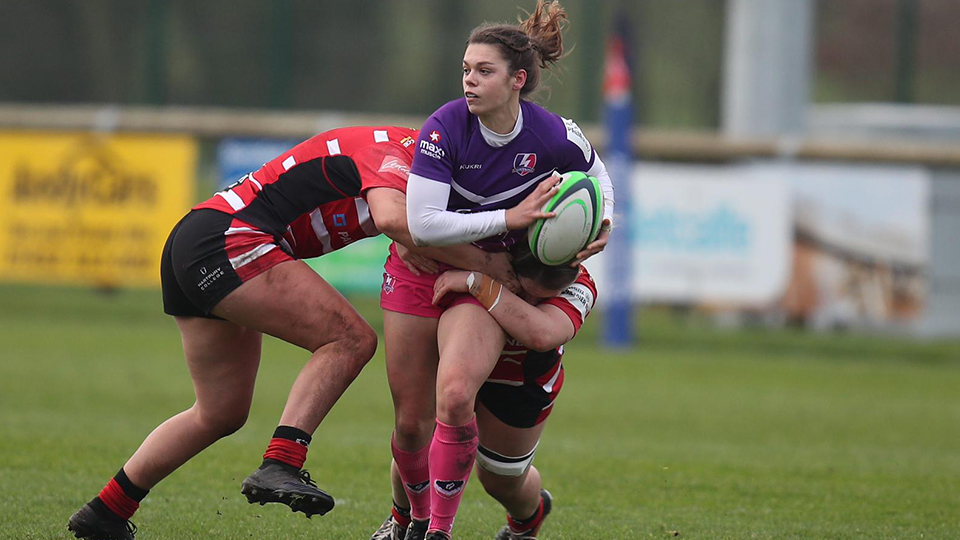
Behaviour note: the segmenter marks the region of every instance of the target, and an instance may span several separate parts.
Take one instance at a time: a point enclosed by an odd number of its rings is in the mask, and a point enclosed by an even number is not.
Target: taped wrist
[[[503,285],[499,282],[484,274],[476,272],[471,272],[467,278],[467,284],[470,292],[489,312],[497,305],[501,297]]]

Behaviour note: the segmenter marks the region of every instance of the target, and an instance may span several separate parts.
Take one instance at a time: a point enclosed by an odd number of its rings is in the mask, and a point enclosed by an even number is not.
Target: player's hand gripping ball
[[[587,245],[598,237],[602,220],[603,204],[603,195],[598,179],[579,171],[575,171],[562,174],[557,193],[542,208],[542,212],[556,212],[555,217],[538,220],[528,228],[528,240],[531,251],[538,260],[547,265],[556,266],[568,263]]]

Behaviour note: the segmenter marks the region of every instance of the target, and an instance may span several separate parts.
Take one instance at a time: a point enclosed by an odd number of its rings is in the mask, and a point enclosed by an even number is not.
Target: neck
[[[515,128],[519,113],[520,107],[519,100],[510,102],[503,107],[495,111],[482,115],[478,116],[479,120],[489,129],[500,135],[508,134]]]

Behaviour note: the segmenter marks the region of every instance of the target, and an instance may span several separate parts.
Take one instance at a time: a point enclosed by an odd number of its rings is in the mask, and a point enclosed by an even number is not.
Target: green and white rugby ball
[[[548,219],[540,219],[528,228],[528,240],[531,251],[538,260],[547,265],[556,266],[570,262],[581,250],[598,236],[603,214],[603,194],[599,183],[596,178],[579,171],[573,171],[561,175],[558,192],[541,208],[545,212],[556,212],[555,216]]]

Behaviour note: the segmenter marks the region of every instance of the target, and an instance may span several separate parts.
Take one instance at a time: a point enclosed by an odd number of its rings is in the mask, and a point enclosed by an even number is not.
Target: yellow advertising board
[[[12,282],[83,284],[108,287],[123,286],[153,286],[159,283],[159,260],[166,237],[174,225],[188,210],[193,197],[197,152],[196,141],[191,137],[179,135],[109,135],[80,132],[22,132],[0,131],[0,281]]]

